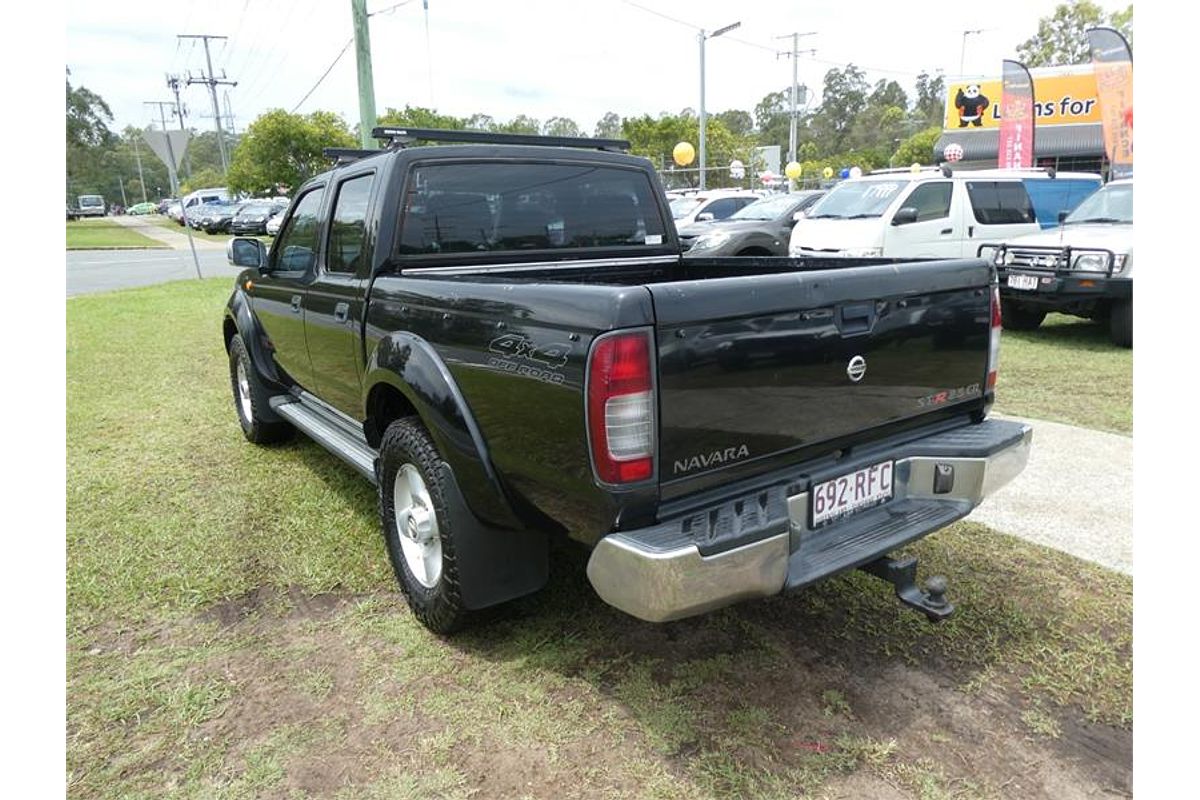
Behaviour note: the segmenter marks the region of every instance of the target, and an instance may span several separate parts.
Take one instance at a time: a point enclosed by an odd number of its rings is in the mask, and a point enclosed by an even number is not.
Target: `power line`
[[[330,65],[313,86],[296,105],[290,113],[295,113],[320,85],[340,60],[354,40],[353,35],[346,43]]]
[[[219,152],[221,157],[223,172],[228,172],[229,160],[225,141],[221,126],[221,112],[216,90],[217,85],[227,85],[236,86],[238,82],[225,79],[216,79],[213,70],[209,42],[213,39],[228,40],[226,36],[204,34],[198,35],[179,35],[180,38],[202,39],[204,44],[208,73],[206,78],[200,79],[187,78],[187,84],[200,83],[206,84],[209,88],[211,98]]]

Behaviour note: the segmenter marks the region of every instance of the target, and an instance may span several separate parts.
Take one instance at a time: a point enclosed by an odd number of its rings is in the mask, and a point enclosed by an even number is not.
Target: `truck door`
[[[315,394],[330,405],[357,419],[363,419],[361,388],[360,337],[363,324],[365,285],[369,278],[376,233],[373,226],[368,228],[370,200],[376,172],[369,170],[343,178],[334,187],[325,244],[314,281],[310,284],[305,304],[305,329],[312,368]]]
[[[275,244],[268,256],[268,267],[254,283],[253,298],[256,315],[270,342],[276,363],[296,382],[304,388],[312,388],[312,371],[305,334],[304,306],[309,284],[316,274],[316,257],[319,250],[321,205],[325,186],[317,186],[307,191],[299,198],[292,212],[281,228]]]
[[[960,247],[958,239],[959,227],[951,215],[953,185],[950,180],[918,183],[902,202],[885,233],[886,240],[884,255],[891,257],[910,258],[958,258]],[[913,209],[916,213],[915,219],[904,219],[899,212],[905,209]]]

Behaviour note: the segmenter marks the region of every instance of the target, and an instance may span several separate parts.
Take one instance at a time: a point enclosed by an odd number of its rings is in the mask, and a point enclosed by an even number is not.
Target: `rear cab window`
[[[639,169],[590,163],[456,162],[416,165],[410,172],[402,205],[398,249],[399,255],[432,257],[454,254],[477,254],[627,248],[664,245],[667,233],[648,174]]]
[[[967,181],[967,189],[975,220],[980,224],[987,225],[1022,224],[1036,222],[1035,212],[1029,195],[1021,181]]]

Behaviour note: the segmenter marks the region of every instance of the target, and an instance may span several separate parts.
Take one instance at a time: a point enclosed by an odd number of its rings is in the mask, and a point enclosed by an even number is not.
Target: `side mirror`
[[[807,218],[807,212],[803,210],[794,212],[790,219],[793,224]]]
[[[904,225],[916,222],[918,217],[918,210],[913,207],[903,207],[896,212],[891,223],[894,226]]]
[[[713,221],[715,218],[714,214],[710,212],[703,212],[696,217],[696,221],[700,222]]]
[[[261,241],[253,238],[243,237],[234,237],[227,243],[227,259],[229,263],[235,266],[253,268],[262,268],[266,262],[266,252]]]
[[[1059,210],[1057,217],[1058,222],[1060,225],[1064,223],[1070,212],[1066,210]]]

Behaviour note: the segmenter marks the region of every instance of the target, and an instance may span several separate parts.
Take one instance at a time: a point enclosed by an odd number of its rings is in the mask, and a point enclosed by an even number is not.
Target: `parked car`
[[[227,188],[219,187],[218,188],[202,189],[190,193],[181,200],[182,207],[190,211],[206,204],[231,201]],[[183,225],[184,215],[180,215],[179,224]],[[188,213],[187,218],[190,222],[193,217],[192,213]]]
[[[820,189],[783,194],[774,194],[747,205],[724,220],[697,223],[677,229],[681,245],[687,255],[723,256],[727,255],[746,256],[787,256],[791,230],[800,215],[826,193]]]
[[[283,212],[280,212],[269,219],[264,227],[265,233],[269,236],[273,237],[277,236],[284,217]]]
[[[1087,198],[1065,218],[1058,229],[1012,238],[992,251],[998,269],[1005,326],[1017,330],[1036,330],[1050,310],[1092,319],[1107,320],[1112,341],[1120,346],[1131,347],[1133,336],[1133,179],[1114,180]],[[990,248],[980,248],[987,255]]]
[[[670,202],[671,215],[677,228],[682,228],[697,222],[725,219],[737,211],[761,198],[762,194],[749,190],[727,189],[719,189],[678,196]]]
[[[884,170],[841,182],[809,210],[807,218],[798,222],[791,232],[789,254],[793,256],[840,257],[943,258],[976,257],[979,243],[1000,241],[1040,230],[1048,220],[1039,218],[1027,185],[1054,182],[1057,190],[1067,189],[1058,202],[1068,211],[1101,186],[1100,175],[1085,173],[1056,173],[1044,170],[1000,170],[952,171],[948,168],[929,168],[916,174],[906,170]],[[1050,215],[1057,226],[1057,210]],[[1034,193],[1041,197],[1041,188],[1035,187]]]
[[[80,195],[78,198],[77,215],[81,217],[87,217],[96,216],[101,217],[106,216],[107,212],[105,200],[101,195]]]
[[[178,224],[182,225],[183,208],[180,202],[177,201],[168,205],[165,211],[166,216]]]
[[[73,221],[79,218],[79,215],[76,209],[74,209],[68,204],[66,207],[66,221]]]
[[[157,203],[156,210],[158,214],[167,214],[169,209],[174,205],[179,203],[178,198],[164,198]]]
[[[653,164],[614,149],[629,144],[600,139],[491,138],[486,132],[404,130],[406,146],[364,152],[301,186],[273,248],[254,238],[230,238],[226,256],[240,268],[222,320],[234,412],[248,441],[267,444],[302,430],[377,486],[380,520],[392,566],[416,618],[436,632],[452,632],[479,610],[538,590],[547,580],[551,539],[568,539],[591,549],[586,575],[601,599],[643,620],[664,621],[806,586],[858,566],[892,584],[901,600],[935,620],[950,614],[943,580],[915,586],[915,559],[892,560],[887,553],[953,523],[1024,469],[1033,431],[1023,423],[985,419],[993,402],[1001,328],[994,265],[981,258],[886,264],[862,259],[684,259]],[[721,369],[719,359],[734,348],[742,357],[734,369]],[[409,146],[418,137],[444,146]]]
[[[232,203],[214,203],[206,205],[206,210],[202,217],[201,226],[206,233],[212,234],[229,232],[232,221],[236,215],[246,204],[242,201]]]
[[[157,213],[157,203],[144,202],[136,204],[128,209],[127,213],[131,215],[141,215]]]
[[[285,198],[274,198],[272,199],[253,200],[244,204],[232,220],[229,227],[230,232],[236,235],[257,234],[265,234],[268,222],[287,208],[289,201]]]

